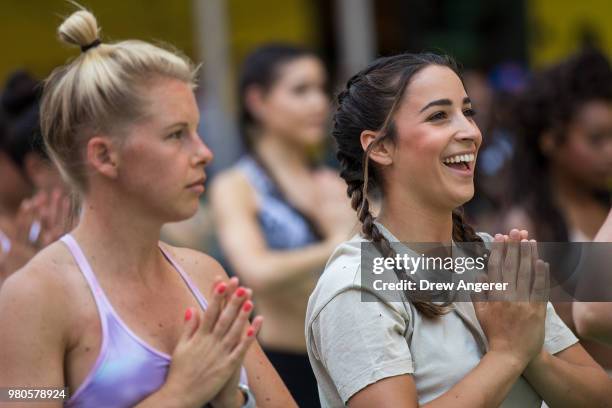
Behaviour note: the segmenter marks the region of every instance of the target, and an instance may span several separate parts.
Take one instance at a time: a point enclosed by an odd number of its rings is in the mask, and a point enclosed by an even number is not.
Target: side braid
[[[368,177],[368,155],[374,143],[371,143],[364,155],[364,174],[363,181],[355,180],[348,183],[347,191],[350,198],[352,207],[357,213],[359,221],[362,223],[362,232],[365,238],[371,240],[373,244],[383,257],[395,257],[396,253],[388,240],[379,229],[374,222],[375,218],[370,211],[369,206],[369,201],[367,197]],[[418,311],[426,317],[431,318],[439,317],[449,311],[448,304],[437,305],[431,302],[414,299],[414,294],[404,290],[405,296],[409,299]],[[399,280],[413,280],[406,274],[405,270],[394,268],[394,272]]]

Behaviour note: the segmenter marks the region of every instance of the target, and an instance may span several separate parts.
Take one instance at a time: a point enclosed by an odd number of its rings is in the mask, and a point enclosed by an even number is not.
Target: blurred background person
[[[20,70],[12,73],[6,82],[0,98],[0,176],[3,180],[0,184],[0,250],[4,255],[4,265],[0,280],[0,285],[7,275],[21,267],[39,250],[57,239],[64,234],[69,226],[69,201],[60,174],[45,152],[39,125],[39,106],[41,91],[40,83],[25,71]]]
[[[610,198],[612,175],[612,72],[609,61],[601,52],[591,49],[587,49],[549,68],[535,74],[528,86],[515,102],[516,148],[509,184],[513,191],[511,208],[504,215],[506,226],[514,226],[527,229],[541,242],[591,241],[603,224],[610,209]],[[612,369],[612,348],[586,341],[584,346],[608,372]],[[570,328],[575,329],[572,317],[572,303],[568,302],[555,303],[556,310]]]
[[[231,268],[253,291],[259,313],[266,316],[266,324],[260,335],[260,341],[266,353],[300,406],[314,407],[319,405],[317,387],[307,356],[304,335],[304,321],[308,298],[333,249],[348,236],[355,223],[344,186],[335,172],[315,164],[310,153],[322,144],[328,129],[329,103],[325,89],[327,77],[322,61],[310,51],[289,45],[271,44],[257,49],[246,58],[240,76],[240,123],[247,153],[234,167],[217,176],[212,185],[211,199],[221,245]]]

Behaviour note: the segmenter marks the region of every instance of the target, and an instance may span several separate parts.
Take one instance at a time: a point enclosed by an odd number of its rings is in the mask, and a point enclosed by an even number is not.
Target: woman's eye
[[[168,139],[180,139],[182,138],[184,133],[183,130],[180,130],[173,133],[168,136]]]
[[[444,112],[440,111],[442,112],[437,112],[432,115],[428,118],[428,121],[436,121],[444,119],[447,117],[446,112]]]
[[[468,117],[474,117],[476,115],[476,111],[474,109],[470,108],[463,110],[465,116]]]

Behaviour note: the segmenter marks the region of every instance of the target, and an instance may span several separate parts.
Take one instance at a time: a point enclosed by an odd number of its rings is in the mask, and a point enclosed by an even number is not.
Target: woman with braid
[[[574,336],[541,296],[548,274],[548,266],[538,258],[534,240],[528,241],[528,231],[513,230],[507,235],[476,234],[464,221],[458,208],[472,197],[474,168],[482,137],[473,119],[474,111],[453,62],[449,58],[431,54],[402,54],[377,60],[349,80],[346,89],[339,95],[333,133],[338,146],[338,156],[353,205],[362,224],[362,232],[335,250],[309,301],[306,332],[309,357],[318,381],[322,406],[379,407],[540,407],[543,399],[552,407],[606,406],[610,400],[610,384],[604,372],[581,347]],[[390,242],[423,242],[446,243],[453,242],[479,242],[492,247],[487,272],[489,276],[511,282],[529,300],[520,302],[501,301],[440,303],[425,300],[406,290],[401,302],[390,302],[362,286],[361,244],[371,242],[382,256],[393,256],[397,247]],[[376,216],[370,212],[370,193],[379,191],[382,200],[380,213]],[[378,301],[362,301],[362,295],[379,296]],[[526,279],[516,280],[519,271]]]

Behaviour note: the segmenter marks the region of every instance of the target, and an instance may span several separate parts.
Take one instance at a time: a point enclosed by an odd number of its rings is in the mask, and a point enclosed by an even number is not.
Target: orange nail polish
[[[251,311],[253,306],[252,302],[248,301],[244,303],[243,310],[245,312],[249,312]]]
[[[222,282],[217,285],[216,292],[219,294],[223,294],[225,291],[227,287],[228,286],[224,283]]]
[[[246,290],[243,288],[241,287],[236,290],[236,296],[238,297],[242,297],[246,294]]]
[[[248,337],[252,337],[254,334],[254,330],[252,327],[248,329],[247,334]]]
[[[193,313],[191,308],[188,308],[185,313],[185,321],[189,321],[191,318],[193,314]]]

